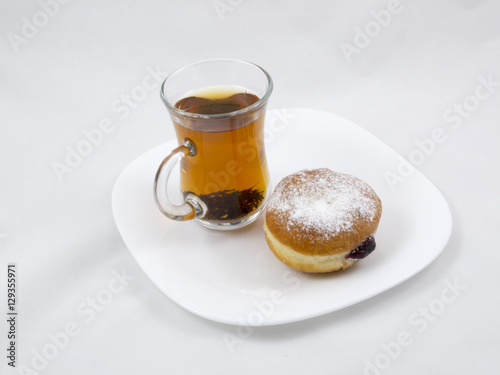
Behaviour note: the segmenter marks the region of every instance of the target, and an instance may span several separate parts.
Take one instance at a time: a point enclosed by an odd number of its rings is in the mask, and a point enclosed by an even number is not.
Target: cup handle
[[[185,202],[180,205],[174,205],[168,197],[167,190],[168,179],[171,172],[179,160],[183,157],[196,155],[196,148],[191,140],[186,140],[184,144],[174,149],[161,163],[157,171],[154,182],[154,196],[156,204],[159,209],[164,215],[173,220],[180,221],[185,221],[204,216],[206,209],[205,204],[196,196],[191,194],[186,197]]]

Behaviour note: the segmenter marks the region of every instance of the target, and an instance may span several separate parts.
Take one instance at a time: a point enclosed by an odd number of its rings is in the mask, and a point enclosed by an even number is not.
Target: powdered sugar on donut
[[[280,224],[288,230],[299,227],[306,232],[314,232],[325,238],[329,238],[351,229],[354,222],[359,220],[368,221],[373,221],[377,213],[377,204],[372,197],[374,193],[370,186],[360,179],[351,175],[334,172],[326,168],[310,171],[304,170],[291,175],[283,179],[278,185],[269,200],[267,209],[281,216]]]

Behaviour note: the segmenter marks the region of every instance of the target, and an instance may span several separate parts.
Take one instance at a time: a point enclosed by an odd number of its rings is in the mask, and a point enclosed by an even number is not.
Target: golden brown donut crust
[[[283,244],[276,239],[264,223],[265,237],[269,247],[277,258],[284,263],[293,268],[304,272],[317,273],[329,272],[348,268],[355,264],[356,260],[345,258],[348,252],[344,253],[329,255],[307,255],[297,252],[288,246]]]
[[[275,240],[301,254],[307,255],[328,256],[347,253],[354,249],[377,230],[382,211],[381,200],[370,186],[360,179],[351,175],[335,172],[325,168],[312,170],[304,170],[285,177],[276,187],[267,205],[265,219],[265,229],[271,233]]]

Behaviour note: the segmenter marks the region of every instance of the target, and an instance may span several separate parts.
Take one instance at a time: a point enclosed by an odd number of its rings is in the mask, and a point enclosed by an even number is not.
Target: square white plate
[[[372,297],[393,287],[413,276],[432,262],[446,246],[451,233],[452,223],[450,210],[442,195],[433,184],[392,149],[362,128],[340,117],[324,112],[305,109],[268,110],[266,121],[266,148],[272,181],[274,186],[285,176],[300,170],[326,167],[336,171],[353,174],[370,184],[382,200],[384,210],[376,237],[377,247],[373,253],[350,269],[327,274],[312,275],[292,270],[275,258],[265,242],[262,215],[254,224],[236,231],[226,232],[208,230],[194,221],[178,222],[167,219],[157,210],[153,197],[153,179],[160,162],[178,144],[173,140],[146,153],[131,163],[121,174],[115,184],[112,196],[113,213],[119,232],[134,258],[145,273],[162,292],[185,309],[211,320],[236,325],[275,325],[308,319],[341,309]],[[169,194],[181,200],[178,184],[178,175],[174,173],[169,184]],[[399,182],[389,183],[388,176],[398,176]]]

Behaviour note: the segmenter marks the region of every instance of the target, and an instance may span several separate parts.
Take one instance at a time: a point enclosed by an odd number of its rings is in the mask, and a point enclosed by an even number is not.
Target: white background
[[[500,366],[500,299],[498,291],[500,257],[497,233],[500,229],[499,210],[500,2],[493,0],[391,1],[306,1],[222,0],[146,1],[76,0],[63,4],[45,0],[45,9],[36,1],[0,1],[0,312],[1,374],[365,374],[453,374],[494,373]],[[276,84],[268,108],[299,107],[329,111],[355,122],[384,141],[407,159],[416,158],[417,142],[430,138],[434,128],[443,129],[447,138],[420,160],[418,168],[440,189],[451,207],[454,228],[448,246],[437,260],[412,279],[379,296],[326,316],[282,326],[256,328],[250,336],[230,347],[224,339],[228,333],[238,337],[238,327],[211,322],[187,312],[163,295],[137,266],[120,237],[111,212],[111,190],[118,175],[135,158],[175,136],[166,111],[159,98],[159,83],[147,77],[148,89],[138,89],[152,69],[162,76],[185,64],[210,57],[234,57],[252,61],[268,69]],[[17,263],[18,277],[16,370],[7,366],[6,268],[9,263]],[[106,119],[111,120],[110,130],[95,147],[58,178],[54,165],[65,164],[69,153]],[[87,301],[107,288],[117,271],[131,277],[107,305],[85,315]],[[422,318],[422,309],[438,306],[447,282],[456,282],[466,288],[438,314]],[[128,112],[116,108],[130,92],[144,93]],[[69,326],[74,335],[54,352],[53,340]],[[410,342],[399,350],[390,345],[406,332]],[[409,318],[416,314],[427,323],[413,326]],[[385,25],[375,24],[388,10],[393,10]],[[393,347],[393,358],[383,353]],[[40,352],[52,358],[41,361]]]

